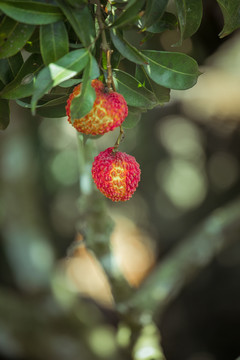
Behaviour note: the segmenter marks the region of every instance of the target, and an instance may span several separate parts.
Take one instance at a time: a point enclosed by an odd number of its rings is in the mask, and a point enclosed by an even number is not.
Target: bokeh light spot
[[[174,205],[179,208],[187,210],[195,207],[200,205],[206,195],[207,187],[205,175],[201,169],[193,163],[187,161],[174,159],[168,162],[163,162],[159,164],[157,171],[157,178],[167,195]]]
[[[51,163],[51,171],[53,175],[56,179],[58,181],[64,185],[71,185],[75,183],[78,179],[78,162],[76,152],[73,150],[64,150],[55,155]]]
[[[106,327],[100,326],[102,327],[97,327],[90,333],[89,338],[89,342],[92,349],[97,355],[103,358],[114,356],[114,354],[116,350],[116,342],[114,334],[111,328],[104,326]]]
[[[202,145],[203,140],[200,132],[195,125],[191,123],[183,117],[179,116],[167,116],[162,119],[158,124],[156,133],[159,140],[171,155],[183,157],[187,159],[197,159],[198,161],[204,157],[204,153]]]

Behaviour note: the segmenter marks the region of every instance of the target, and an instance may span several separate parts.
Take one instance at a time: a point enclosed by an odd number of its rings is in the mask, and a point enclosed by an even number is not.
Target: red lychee
[[[97,187],[105,196],[113,201],[125,201],[129,199],[135,191],[138,185],[140,178],[140,173],[141,173],[139,165],[133,156],[127,154],[122,152],[113,152],[114,147],[110,147],[103,151],[98,154],[95,158],[92,167],[92,176],[95,183]]]
[[[104,84],[99,80],[96,79],[91,82],[91,86],[95,89],[96,94],[96,98],[94,102],[93,107],[89,113],[80,119],[76,119],[72,120],[70,110],[71,103],[73,98],[80,94],[81,90],[81,84],[77,85],[72,92],[69,97],[67,101],[66,109],[66,113],[68,117],[68,121],[80,132],[86,134],[97,135],[101,135],[105,133],[113,130],[117,127],[120,126],[128,114],[128,109],[127,104],[123,96],[116,92],[106,92]]]

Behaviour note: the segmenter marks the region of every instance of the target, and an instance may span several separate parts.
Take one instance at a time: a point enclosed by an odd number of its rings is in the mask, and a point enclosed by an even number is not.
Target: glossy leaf
[[[163,32],[167,30],[174,30],[176,27],[178,23],[177,19],[175,15],[171,13],[165,12],[163,16],[155,23],[146,29],[147,32],[155,33],[159,33]]]
[[[144,65],[145,70],[148,76],[156,83],[165,87],[180,90],[191,88],[197,81],[199,75],[198,66],[197,62],[192,58],[187,55],[181,53],[149,50],[144,50],[143,53],[146,57],[149,63],[148,65]]]
[[[49,106],[53,106],[58,105],[64,103],[65,103],[66,106],[66,101],[69,95],[64,94],[63,96],[61,93],[61,95],[49,93],[47,94],[46,94],[38,101],[38,105],[35,107],[37,108]],[[16,102],[17,104],[25,108],[31,108],[31,97],[23,97],[25,98],[17,99]]]
[[[117,49],[113,46],[112,47],[113,52],[111,58],[111,62],[112,68],[118,68],[120,62],[122,58],[122,56]]]
[[[35,83],[35,88],[32,99],[32,109],[33,113],[39,99],[53,87],[70,78],[76,75],[81,71],[82,71],[87,64],[88,60],[88,53],[84,48],[79,50],[75,50],[67,54],[60,59],[55,63],[51,63],[46,67],[39,73]]]
[[[12,81],[17,74],[23,63],[23,59],[21,54],[20,52],[15,55],[6,59],[1,59],[0,62],[0,81],[3,85],[7,85],[8,83]]]
[[[36,110],[36,114],[42,117],[49,118],[58,118],[66,116],[66,111],[65,107],[66,105],[65,103],[61,103],[63,104],[53,106],[45,107],[41,107]]]
[[[45,65],[47,65],[52,62],[56,62],[61,57],[68,53],[69,47],[68,38],[68,34],[64,22],[61,21],[46,25],[41,25],[40,30],[40,47],[43,60]]]
[[[202,17],[202,0],[175,0],[180,27],[181,34],[181,38],[179,44],[176,45],[181,45],[182,41],[187,38],[191,36],[196,32],[200,25]]]
[[[161,105],[167,102],[169,102],[170,98],[170,89],[157,84],[148,76],[145,70],[142,66],[137,66],[135,75],[138,80],[148,89],[154,94],[156,103]]]
[[[0,96],[7,99],[16,99],[26,97],[32,95],[34,88],[34,80],[37,74],[41,70],[42,64],[42,57],[38,54],[32,54],[26,61],[22,66],[14,80],[7,85],[3,90]]]
[[[27,24],[36,25],[49,24],[63,19],[63,15],[57,6],[52,5],[44,3],[37,2],[31,1],[23,1],[19,2],[6,0],[0,0],[0,9],[7,15],[11,18],[17,21]]]
[[[141,117],[141,111],[138,111],[140,110],[133,107],[129,107],[128,111],[128,115],[124,121],[122,125],[124,129],[130,129],[136,126],[139,121],[140,121]]]
[[[122,34],[117,30],[114,29],[110,31],[111,39],[113,43],[116,48],[120,53],[123,56],[129,60],[137,64],[145,64],[148,62],[147,61],[144,55],[140,52],[133,46],[127,41],[123,38]]]
[[[23,64],[23,58],[21,52],[18,52],[17,54],[11,57],[7,58],[8,62],[12,72],[13,76],[13,78],[17,75],[19,71]]]
[[[114,78],[117,92],[123,95],[128,105],[141,108],[148,109],[153,108],[156,103],[153,94],[143,86],[140,82],[130,75],[125,72],[116,69],[114,72]]]
[[[23,24],[9,18],[5,16],[0,24],[0,59],[12,56],[19,52],[31,36],[33,32],[35,27],[32,25]]]
[[[77,10],[68,5],[64,0],[57,0],[57,2],[71,25],[73,28],[76,34],[84,46],[87,47],[93,43],[94,42],[95,34],[95,28],[93,19],[89,10],[87,6]]]
[[[4,99],[0,99],[0,107],[1,111],[0,112],[0,130],[5,130],[9,124],[10,117],[9,102],[9,101]]]
[[[8,83],[12,80],[12,72],[7,59],[0,59],[0,89],[1,89]]]
[[[144,26],[147,27],[148,27],[155,23],[163,14],[167,5],[168,1],[169,0],[147,0],[146,6],[145,17],[144,15],[145,21]]]
[[[66,0],[68,4],[69,3],[71,6],[75,7],[82,6],[82,5],[87,3],[88,0]]]
[[[36,114],[47,118],[57,118],[66,116],[66,111],[65,107],[67,102],[68,96],[62,96],[57,99],[53,100],[50,101],[41,106],[36,109]]]
[[[117,19],[111,26],[115,28],[124,26],[127,24],[132,23],[137,20],[137,19],[139,15],[138,13],[140,12],[145,2],[145,0],[136,0],[129,5],[131,6],[126,6],[126,8],[125,10]]]
[[[41,53],[40,47],[39,34],[39,27],[36,27],[36,28],[33,33],[29,40],[26,43],[24,47],[25,50],[31,53]]]
[[[68,88],[76,85],[82,82],[82,79],[70,79],[68,80],[67,80],[59,84],[60,87],[64,88]]]
[[[57,96],[53,94],[49,94],[45,95],[40,99],[36,108],[36,114],[43,117],[51,118],[55,118],[62,117],[66,116],[66,112],[65,108],[68,97],[68,95],[61,96]],[[17,104],[22,107],[27,108],[31,108],[31,98],[28,98],[30,97],[22,99],[16,100]]]
[[[224,26],[219,36],[222,38],[228,35],[238,28],[240,27],[240,0],[217,0],[218,3],[221,9],[224,19]]]
[[[81,118],[91,111],[92,108],[96,97],[96,93],[94,88],[91,85],[91,80],[99,76],[99,71],[97,63],[95,59],[90,55],[88,64],[84,71],[83,78],[83,82],[81,88],[81,93],[71,101],[71,118],[72,120]]]

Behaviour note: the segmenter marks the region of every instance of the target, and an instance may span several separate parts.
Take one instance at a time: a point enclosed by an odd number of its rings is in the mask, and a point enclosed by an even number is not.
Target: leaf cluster
[[[202,17],[202,0],[174,0],[175,8],[174,12],[169,12],[169,0],[33,0],[0,0],[0,128],[5,129],[9,122],[9,101],[14,100],[21,106],[32,109],[32,112],[45,117],[64,117],[67,97],[77,83],[83,82],[81,94],[72,102],[71,109],[72,118],[83,116],[91,110],[96,95],[91,86],[91,80],[98,77],[106,80],[108,76],[106,61],[106,49],[113,49],[112,62],[113,82],[116,90],[124,96],[129,107],[129,115],[123,125],[127,128],[134,126],[140,119],[141,112],[169,101],[170,89],[188,89],[195,84],[199,75],[197,62],[193,58],[179,52],[173,52],[150,50],[140,50],[126,39],[126,30],[131,30],[142,34],[148,38],[154,34],[178,28],[180,32],[179,45],[198,30]],[[240,0],[217,0],[224,17],[224,27],[219,37],[229,34],[240,26]],[[124,59],[135,64],[135,75],[129,73],[122,65]]]

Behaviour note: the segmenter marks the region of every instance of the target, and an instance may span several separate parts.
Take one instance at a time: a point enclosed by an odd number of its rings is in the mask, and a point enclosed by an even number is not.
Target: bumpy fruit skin
[[[134,157],[125,153],[121,152],[113,152],[114,147],[110,147],[103,151],[98,154],[95,158],[92,167],[92,176],[95,183],[98,189],[108,198],[115,202],[120,201],[125,201],[131,198],[137,187],[139,182],[141,173],[139,165],[136,161]]]
[[[124,120],[128,114],[128,109],[127,104],[123,96],[116,92],[106,92],[104,84],[99,80],[96,79],[91,82],[91,86],[95,89],[96,94],[96,98],[94,102],[92,110],[88,114],[83,117],[79,119],[74,119],[73,122],[71,118],[70,109],[71,103],[74,97],[80,94],[81,90],[81,84],[77,85],[72,92],[69,97],[67,101],[66,109],[66,113],[68,117],[68,121],[80,132],[85,134],[96,135],[101,135],[108,132],[121,125]]]

